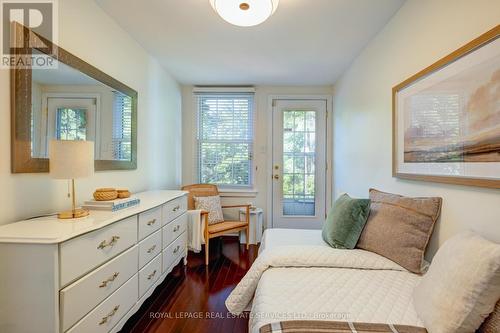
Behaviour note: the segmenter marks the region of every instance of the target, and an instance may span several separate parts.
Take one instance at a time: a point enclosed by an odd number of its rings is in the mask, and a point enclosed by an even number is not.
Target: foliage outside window
[[[86,140],[87,132],[87,113],[85,109],[63,108],[58,108],[56,115],[56,138],[59,140]]]
[[[198,131],[197,135],[198,161],[198,179],[200,183],[209,183],[224,187],[252,187],[253,124],[253,94],[198,94]]]
[[[283,215],[315,216],[315,185],[316,180],[315,175],[316,151],[316,115],[314,111],[300,110],[288,110],[283,113]]]

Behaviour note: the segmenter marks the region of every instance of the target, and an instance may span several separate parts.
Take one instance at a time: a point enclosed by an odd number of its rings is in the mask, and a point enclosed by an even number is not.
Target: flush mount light
[[[257,25],[268,19],[276,10],[278,6],[279,0],[210,0],[210,4],[218,14],[220,16],[226,21],[234,25],[247,27]]]

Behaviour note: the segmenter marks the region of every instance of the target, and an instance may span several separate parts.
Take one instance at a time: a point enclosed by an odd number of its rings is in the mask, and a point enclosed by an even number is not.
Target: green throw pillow
[[[353,249],[356,245],[366,223],[370,210],[370,199],[354,199],[346,194],[342,194],[335,202],[327,217],[322,230],[322,236],[324,241],[334,248],[349,249]]]

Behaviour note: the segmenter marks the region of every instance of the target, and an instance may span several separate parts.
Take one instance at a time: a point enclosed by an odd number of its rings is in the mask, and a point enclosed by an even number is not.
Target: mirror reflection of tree
[[[57,110],[56,121],[56,136],[58,140],[86,140],[87,134],[87,113],[85,109],[60,108]]]

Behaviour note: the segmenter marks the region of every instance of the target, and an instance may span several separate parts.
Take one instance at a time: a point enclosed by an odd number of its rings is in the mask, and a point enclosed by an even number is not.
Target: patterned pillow
[[[219,194],[218,196],[194,197],[195,203],[195,209],[204,210],[209,212],[208,217],[208,221],[209,225],[215,224],[224,221],[221,204],[220,198]]]

